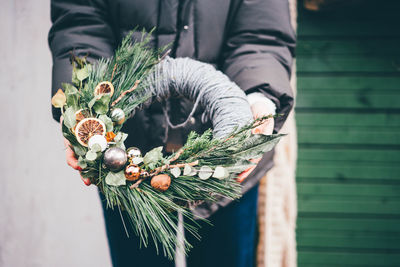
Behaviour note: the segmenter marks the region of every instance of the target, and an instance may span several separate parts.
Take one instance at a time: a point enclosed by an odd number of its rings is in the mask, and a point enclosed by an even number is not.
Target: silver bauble
[[[131,147],[129,148],[128,148],[126,152],[129,159],[131,159],[137,157],[141,157],[141,151],[136,147]]]
[[[123,110],[119,108],[116,108],[111,111],[111,116],[110,114],[112,121],[113,121],[117,123],[118,124],[122,124],[125,120],[125,114]]]
[[[105,151],[103,161],[105,166],[110,170],[115,172],[120,170],[126,165],[127,161],[127,156],[126,152],[122,149],[117,147],[114,147],[110,148]]]

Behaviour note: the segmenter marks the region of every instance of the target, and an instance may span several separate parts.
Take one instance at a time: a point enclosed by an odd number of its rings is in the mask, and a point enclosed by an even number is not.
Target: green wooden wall
[[[297,175],[299,206],[297,237],[299,266],[400,266],[400,1],[365,1],[357,7],[349,7],[339,11],[323,13],[311,13],[299,8],[298,29],[297,70],[298,79],[297,120],[299,144],[299,154]]]

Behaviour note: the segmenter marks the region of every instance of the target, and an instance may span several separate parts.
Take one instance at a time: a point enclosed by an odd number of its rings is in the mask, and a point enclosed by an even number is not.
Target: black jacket
[[[277,113],[285,115],[276,119],[275,131],[279,130],[293,105],[293,95],[289,83],[292,60],[295,44],[295,34],[290,24],[288,0],[119,0],[51,0],[51,17],[53,24],[49,34],[49,43],[53,56],[53,72],[52,95],[59,88],[62,82],[69,82],[71,78],[71,68],[68,54],[73,50],[76,55],[89,55],[90,59],[111,56],[122,38],[132,29],[137,28],[133,38],[140,40],[142,28],[148,31],[155,28],[151,43],[152,47],[159,48],[172,43],[172,57],[189,57],[212,64],[225,73],[246,92],[261,91],[277,105]],[[132,137],[132,131],[136,142],[147,143],[147,147],[153,147],[163,138],[155,139],[165,133],[162,129],[163,119],[158,106],[137,114],[128,124],[128,132]],[[260,165],[245,182],[245,191],[256,183],[272,165],[271,154],[263,159]],[[60,115],[57,110],[53,109],[53,116],[57,121]],[[173,106],[186,107],[186,103],[179,102]],[[197,129],[194,125],[190,130]]]

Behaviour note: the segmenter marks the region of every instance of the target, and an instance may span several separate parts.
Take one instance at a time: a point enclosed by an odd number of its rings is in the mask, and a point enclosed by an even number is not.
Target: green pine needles
[[[102,59],[91,65],[85,58],[72,57],[73,71],[72,84],[63,84],[64,92],[60,89],[52,99],[52,104],[61,109],[63,116],[62,132],[64,136],[69,142],[78,159],[78,163],[82,170],[82,176],[90,179],[93,184],[97,185],[104,196],[108,208],[124,211],[128,219],[126,223],[140,239],[145,247],[151,242],[166,256],[172,259],[177,245],[178,213],[183,214],[185,231],[199,238],[197,230],[199,226],[191,211],[195,207],[205,201],[215,202],[222,198],[234,200],[241,197],[241,187],[237,179],[239,174],[255,164],[249,160],[261,157],[265,152],[272,149],[283,135],[253,135],[250,130],[268,119],[268,116],[257,120],[244,127],[235,130],[223,140],[213,138],[211,129],[201,135],[191,132],[185,145],[178,151],[167,157],[162,154],[162,147],[155,148],[143,155],[130,153],[125,147],[124,142],[128,135],[120,131],[124,122],[138,106],[142,104],[152,96],[145,92],[143,82],[159,61],[158,52],[147,48],[149,38],[144,38],[141,42],[133,44],[129,34],[116,51],[114,56],[108,59]],[[192,246],[184,239],[185,252]]]

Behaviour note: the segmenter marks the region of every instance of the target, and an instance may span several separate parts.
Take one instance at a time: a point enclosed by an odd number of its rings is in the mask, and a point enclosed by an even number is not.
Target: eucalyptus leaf
[[[135,157],[131,159],[131,163],[137,165],[138,165],[143,162],[143,158],[141,157]]]
[[[85,80],[89,76],[89,72],[87,66],[85,66],[82,68],[77,70],[76,73],[76,78],[81,81]]]
[[[78,166],[82,168],[83,169],[85,169],[87,166],[87,164],[85,160],[82,156],[79,156],[78,161]]]
[[[63,116],[64,119],[63,122],[64,123],[66,127],[70,129],[75,127],[76,122],[75,109],[72,107],[68,107],[64,113]]]
[[[183,171],[183,175],[188,176],[195,176],[197,173],[196,169],[191,166],[187,164],[186,163]]]
[[[86,153],[86,149],[82,146],[79,144],[78,145],[74,145],[73,149],[75,154],[79,156],[84,156]]]
[[[124,150],[126,150],[126,147],[123,142],[119,142],[114,145],[117,145],[115,146]]]
[[[105,114],[108,112],[109,108],[109,103],[111,98],[110,95],[106,94],[102,95],[101,95],[99,99],[97,99],[92,108],[96,113],[102,115],[100,114]]]
[[[80,82],[80,81],[77,77],[77,71],[80,69],[78,69],[75,67],[74,66],[72,73],[72,83],[77,86],[79,86]]]
[[[86,156],[85,156],[87,160],[92,161],[96,160],[97,156],[97,153],[91,150],[89,150],[86,154]]]
[[[62,86],[64,89],[65,94],[72,94],[79,93],[78,89],[73,85],[69,83],[62,83]]]
[[[187,164],[185,164],[183,172],[183,175],[188,176],[189,176],[189,175],[192,171],[193,168],[189,165]]]
[[[146,154],[143,159],[144,164],[147,165],[148,165],[149,168],[154,168],[157,163],[162,160],[162,151],[163,147],[161,146],[153,149],[147,153]]]
[[[181,175],[181,171],[179,167],[174,167],[174,168],[170,170],[170,173],[176,178],[177,178]]]
[[[113,123],[111,119],[112,118],[110,118],[106,115],[100,115],[99,118],[102,122],[103,121],[106,127],[106,131],[109,132],[113,131]]]
[[[118,143],[119,142],[124,142],[128,136],[127,134],[122,132],[118,132],[116,136],[114,137],[114,141]]]
[[[62,87],[64,88],[65,92],[67,105],[70,106],[74,107],[77,111],[79,108],[79,99],[80,97],[79,92],[77,88],[71,84],[67,83],[62,83]]]
[[[120,171],[116,173],[112,172],[109,172],[105,178],[105,182],[109,185],[113,186],[117,186],[126,185],[126,179],[124,173],[124,171]]]
[[[88,103],[88,107],[91,108],[92,108],[95,103],[96,102],[98,97],[96,96],[92,98]]]
[[[116,141],[116,146],[125,150],[126,148],[124,144],[124,142],[128,136],[128,134],[122,132],[118,132],[116,136],[114,138],[115,143]]]
[[[213,172],[213,170],[208,166],[202,166],[199,171],[198,174],[199,178],[202,180],[206,180],[212,176]]]
[[[96,152],[94,153],[101,152],[101,150],[102,150],[100,145],[97,143],[95,145],[94,143],[91,147],[91,151]]]
[[[228,177],[229,177],[229,173],[227,169],[221,166],[217,166],[215,169],[213,174],[212,177],[219,179],[224,179]]]

